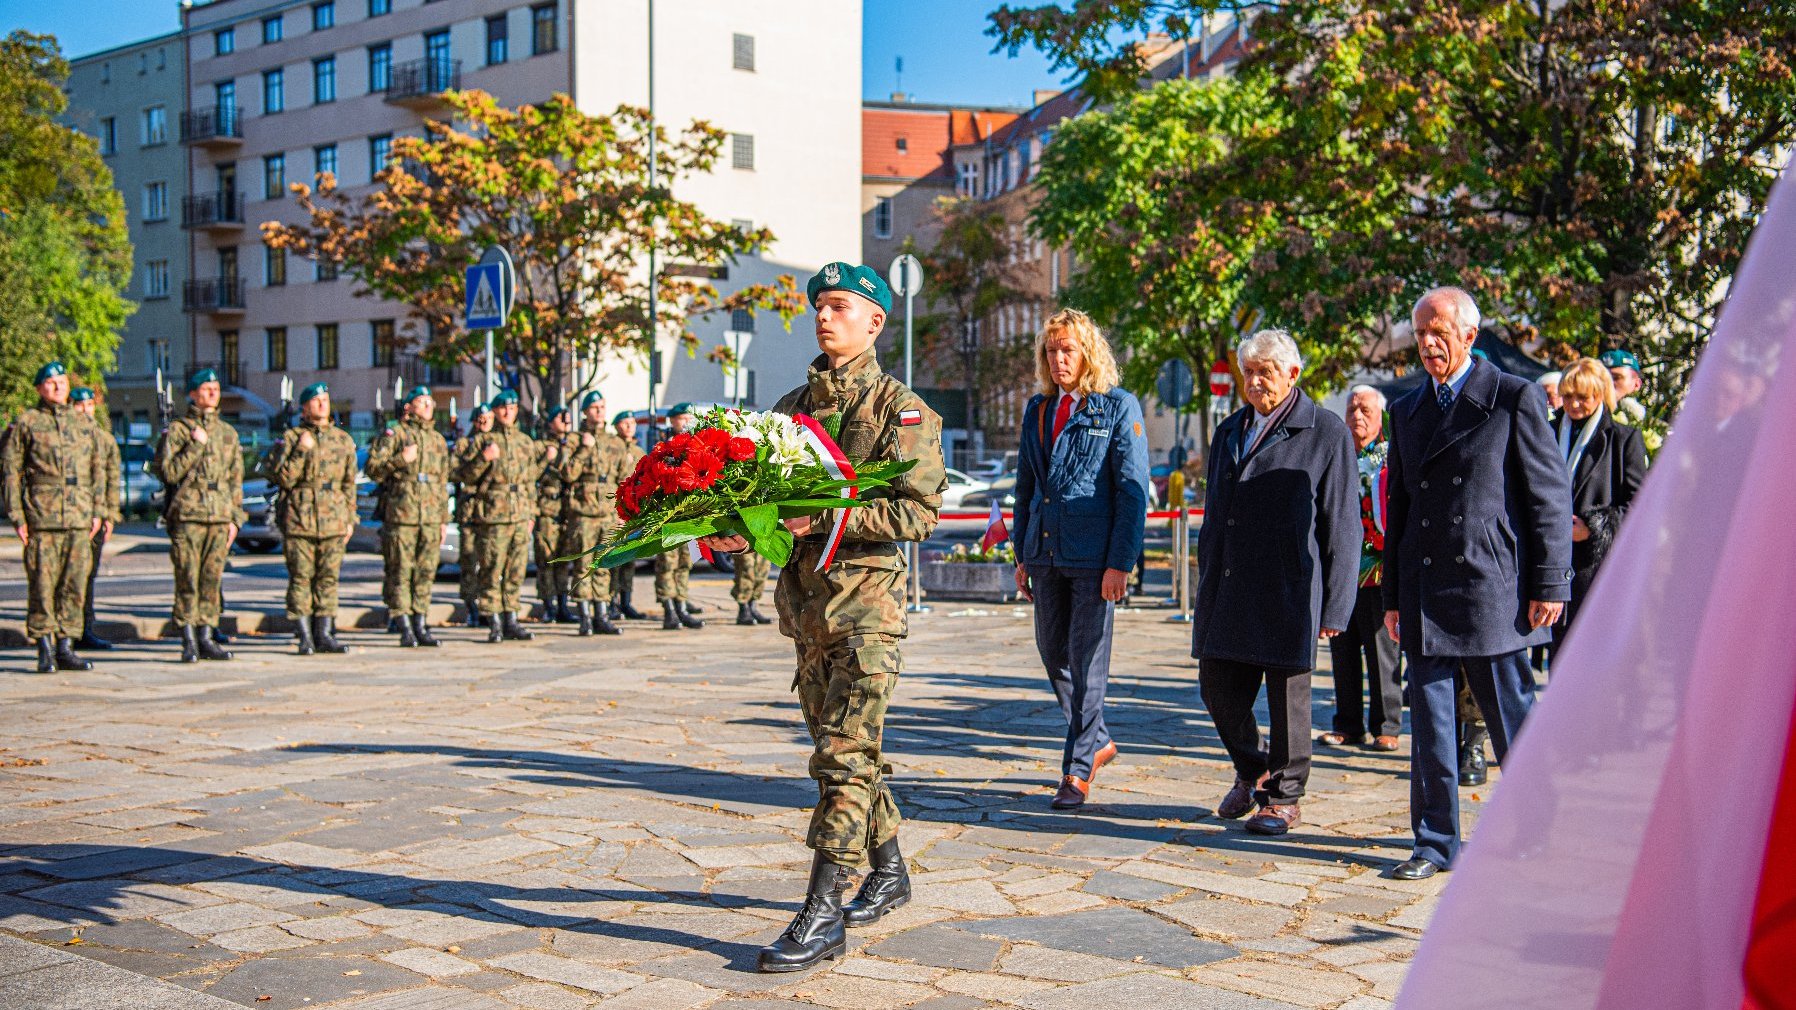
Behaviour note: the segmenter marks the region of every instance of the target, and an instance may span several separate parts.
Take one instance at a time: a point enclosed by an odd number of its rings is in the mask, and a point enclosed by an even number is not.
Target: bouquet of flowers
[[[840,509],[818,569],[828,565],[840,540],[847,510],[863,505],[862,492],[885,485],[915,466],[915,462],[849,462],[827,427],[810,416],[714,409],[701,417],[695,430],[675,435],[653,448],[618,489],[615,502],[625,522],[614,535],[596,549],[600,567],[614,567],[680,547],[697,538],[715,534],[739,534],[762,556],[780,567],[788,563],[795,541],[780,520]]]

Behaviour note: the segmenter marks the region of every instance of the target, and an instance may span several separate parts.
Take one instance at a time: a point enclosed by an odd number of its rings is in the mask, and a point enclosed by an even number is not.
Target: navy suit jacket
[[[1550,627],[1529,629],[1528,601],[1567,601],[1571,592],[1571,484],[1550,423],[1545,392],[1536,384],[1508,374],[1483,360],[1476,360],[1460,392],[1443,418],[1431,379],[1392,403],[1383,595],[1386,610],[1398,610],[1403,648],[1414,656],[1483,657],[1502,655],[1550,641]]]
[[[1052,440],[1052,413],[1058,399],[1039,394],[1030,400],[1023,414],[1014,510],[1017,558],[1024,566],[1049,565],[1065,570],[1133,570],[1141,550],[1149,492],[1148,457],[1141,406],[1134,395],[1119,387],[1103,393],[1091,394],[1070,416],[1058,440]]]
[[[1321,628],[1347,629],[1356,597],[1362,537],[1357,459],[1352,439],[1342,419],[1318,407],[1301,389],[1291,392],[1298,398],[1278,427],[1268,432],[1249,456],[1241,438],[1253,408],[1240,409],[1218,425],[1209,451],[1204,516],[1198,540],[1199,577],[1193,621],[1193,657],[1231,660],[1282,669],[1312,669]]]

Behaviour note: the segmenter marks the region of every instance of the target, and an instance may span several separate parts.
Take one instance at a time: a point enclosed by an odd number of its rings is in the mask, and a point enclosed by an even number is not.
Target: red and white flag
[[[793,415],[825,469],[833,478],[840,480],[853,480],[857,477],[852,465],[838,444],[815,418],[802,413]],[[835,509],[835,519],[823,554],[814,570],[822,571],[831,563],[842,539],[849,508]],[[853,499],[858,498],[858,490],[850,485],[841,492],[842,497]]]
[[[1002,514],[1000,502],[994,498],[992,505],[987,528],[981,540],[981,551],[989,552],[1011,538]]]

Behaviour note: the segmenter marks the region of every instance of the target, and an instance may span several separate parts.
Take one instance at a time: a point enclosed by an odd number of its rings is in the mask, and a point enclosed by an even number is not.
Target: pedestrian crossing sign
[[[499,329],[505,325],[502,264],[495,262],[483,263],[468,267],[466,274],[466,294],[464,326],[469,330]]]

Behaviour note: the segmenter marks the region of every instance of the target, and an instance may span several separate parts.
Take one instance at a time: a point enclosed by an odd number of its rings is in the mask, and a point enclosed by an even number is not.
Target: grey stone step
[[[48,946],[0,935],[0,1010],[242,1010],[237,1004]]]

